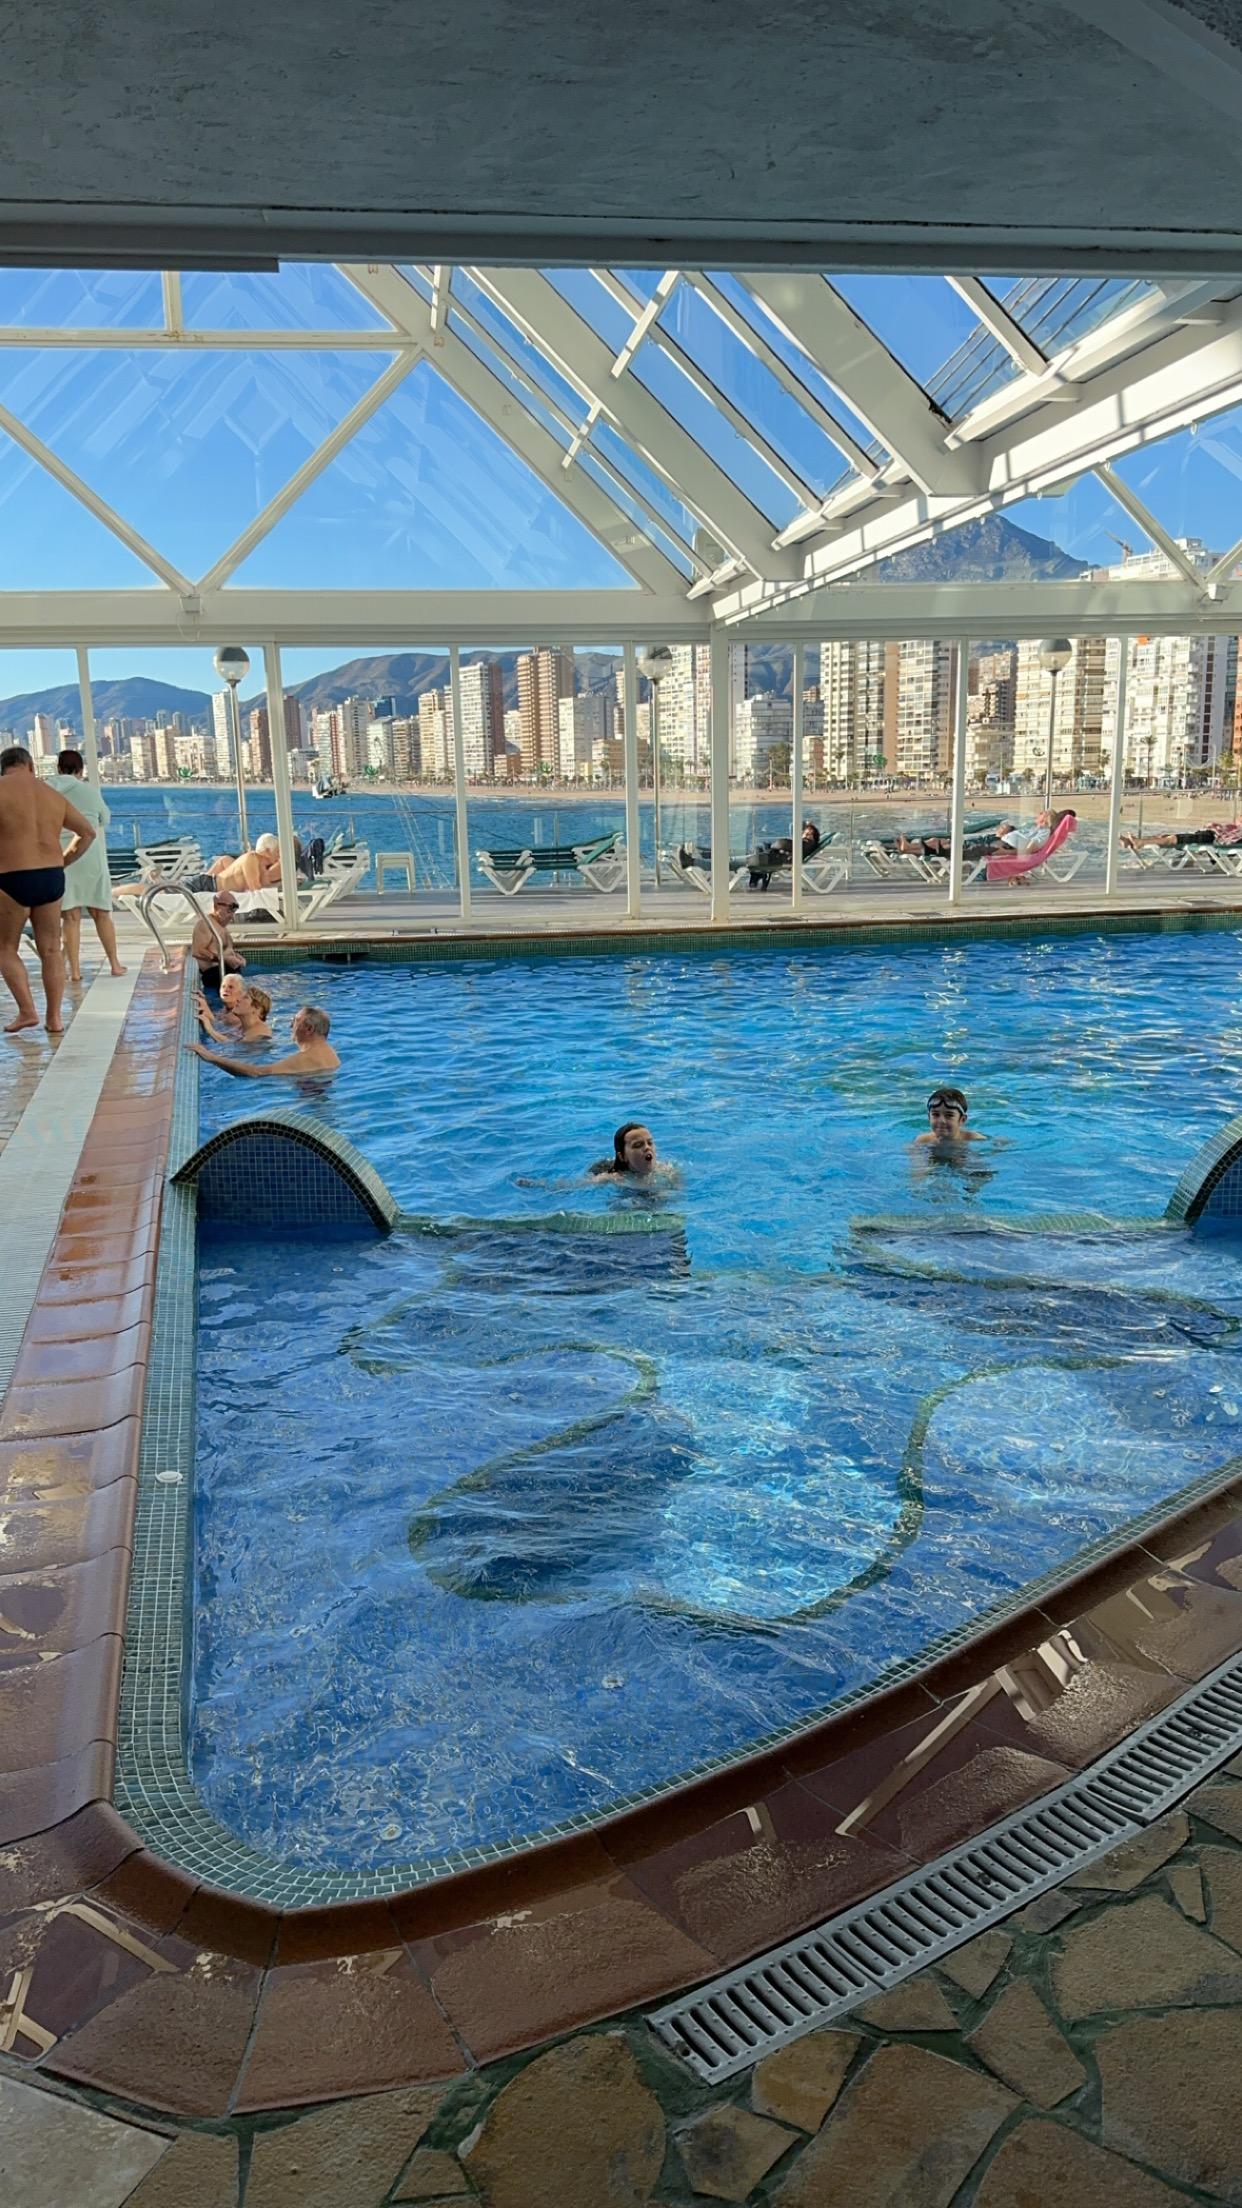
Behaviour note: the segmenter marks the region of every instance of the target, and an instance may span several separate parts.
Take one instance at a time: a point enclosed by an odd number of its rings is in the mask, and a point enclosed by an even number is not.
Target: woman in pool
[[[658,1163],[653,1136],[643,1122],[626,1122],[614,1132],[612,1158],[599,1160],[588,1169],[591,1176],[644,1181],[669,1170]]]
[[[964,1092],[953,1086],[940,1086],[930,1094],[927,1101],[929,1130],[915,1138],[916,1146],[926,1146],[941,1150],[953,1150],[965,1144],[986,1140],[984,1136],[967,1128],[968,1102]]]
[[[253,1043],[271,1039],[272,1030],[268,1022],[272,998],[257,984],[245,984],[237,974],[228,974],[222,980],[220,990],[223,1029],[215,1020],[202,993],[196,995],[196,1006],[201,1028],[213,1041]]]

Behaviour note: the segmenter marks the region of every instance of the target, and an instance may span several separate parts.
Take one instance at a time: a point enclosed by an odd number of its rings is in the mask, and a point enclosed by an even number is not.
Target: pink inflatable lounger
[[[989,882],[1010,880],[1036,870],[1064,844],[1077,825],[1076,816],[1068,811],[1059,821],[1049,837],[1043,844],[1027,852],[992,856],[987,861],[986,878]]]

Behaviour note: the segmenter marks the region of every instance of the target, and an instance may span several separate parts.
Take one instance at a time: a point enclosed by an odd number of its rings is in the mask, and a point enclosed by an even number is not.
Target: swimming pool
[[[277,970],[269,979],[280,1016],[309,994],[328,1005],[345,1067],[306,1107],[357,1142],[410,1216],[389,1240],[361,1245],[204,1232],[200,1239],[192,1772],[210,1813],[259,1853],[312,1866],[430,1870],[606,1814],[854,1698],[1234,1458],[1242,1425],[1242,1281],[1229,1247],[1155,1225],[1186,1158],[1236,1110],[1242,1089],[1242,939],[1226,931],[847,949],[809,947]],[[643,1116],[681,1175],[654,1203],[581,1179],[620,1119]],[[911,1152],[929,1085],[959,1081],[990,1140],[961,1171]],[[202,1069],[201,1132],[253,1111],[263,1091]]]

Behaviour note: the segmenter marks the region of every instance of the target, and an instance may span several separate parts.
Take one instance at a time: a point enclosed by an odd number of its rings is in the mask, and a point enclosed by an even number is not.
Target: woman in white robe
[[[85,764],[80,752],[71,749],[60,751],[54,783],[97,830],[96,838],[80,859],[67,869],[62,915],[64,953],[71,982],[81,983],[80,950],[82,910],[89,911],[112,975],[118,976],[127,971],[118,958],[105,833],[111,817],[99,787],[85,779]]]

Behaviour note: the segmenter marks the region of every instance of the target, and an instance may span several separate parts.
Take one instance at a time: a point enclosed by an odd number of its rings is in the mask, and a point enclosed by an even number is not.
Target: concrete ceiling
[[[1242,273],[1242,6],[1228,0],[688,0],[302,0],[298,7],[189,0],[46,0],[11,14],[0,93],[0,259],[38,263],[189,265],[297,257],[937,269]]]

